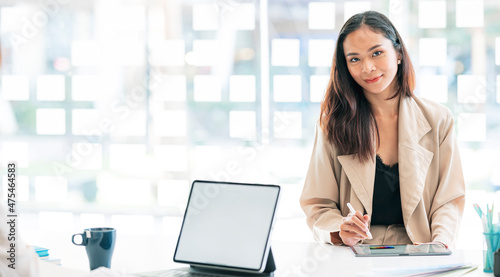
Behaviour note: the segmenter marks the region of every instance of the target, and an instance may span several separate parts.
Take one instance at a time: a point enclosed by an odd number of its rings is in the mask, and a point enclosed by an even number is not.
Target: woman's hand
[[[359,242],[360,240],[364,239],[368,239],[367,232],[369,231],[368,227],[370,219],[369,215],[362,215],[360,211],[356,211],[354,214],[350,213],[347,217],[343,217],[342,222],[340,226],[340,230],[339,235],[345,245],[352,246]]]

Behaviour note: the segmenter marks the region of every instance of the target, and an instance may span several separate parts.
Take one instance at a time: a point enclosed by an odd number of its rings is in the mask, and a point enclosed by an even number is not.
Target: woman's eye
[[[373,55],[374,57],[379,55],[383,52],[379,51],[377,51],[373,53]]]
[[[354,58],[350,59],[350,62],[354,62],[359,61],[359,58]]]

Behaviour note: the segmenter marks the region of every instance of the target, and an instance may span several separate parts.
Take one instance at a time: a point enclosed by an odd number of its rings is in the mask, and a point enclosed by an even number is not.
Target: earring
[[[398,60],[398,64],[401,64],[401,60]]]

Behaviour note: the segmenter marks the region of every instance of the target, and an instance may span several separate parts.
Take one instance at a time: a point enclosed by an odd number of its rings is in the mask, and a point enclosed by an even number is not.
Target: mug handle
[[[79,246],[86,246],[88,241],[86,237],[83,233],[79,233],[81,234],[74,234],[72,237],[72,243]],[[74,239],[75,239],[75,236],[81,236],[82,238],[82,243],[80,244],[76,243]]]

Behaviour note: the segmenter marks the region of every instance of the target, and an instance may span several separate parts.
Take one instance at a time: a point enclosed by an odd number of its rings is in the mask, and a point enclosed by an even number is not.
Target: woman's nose
[[[374,66],[373,62],[369,61],[365,61],[363,64],[363,73],[369,73],[375,70],[375,64]]]

